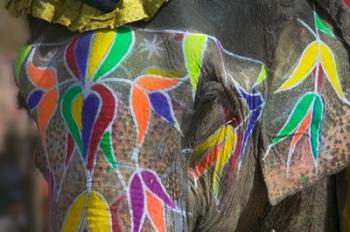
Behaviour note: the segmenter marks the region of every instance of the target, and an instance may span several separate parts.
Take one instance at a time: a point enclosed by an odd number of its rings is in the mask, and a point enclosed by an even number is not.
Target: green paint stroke
[[[16,56],[15,65],[15,77],[17,84],[19,80],[19,76],[23,63],[27,57],[32,48],[32,46],[28,45],[27,46],[23,46],[20,50],[17,57]]]
[[[260,73],[257,80],[253,86],[253,87],[257,87],[256,86],[261,84],[267,77],[267,70],[265,66],[266,65],[262,65]]]
[[[318,159],[319,152],[320,134],[323,118],[324,110],[324,106],[323,101],[321,96],[317,94],[315,97],[313,108],[313,113],[310,128],[310,136],[309,136],[311,147],[312,153],[314,160]]]
[[[275,145],[280,142],[285,138],[291,135],[297,129],[304,119],[318,94],[314,92],[309,92],[302,96],[297,103],[294,108],[287,121],[283,127],[279,132],[272,140],[272,145]]]
[[[79,129],[75,122],[73,118],[72,111],[72,104],[75,98],[80,94],[82,90],[80,86],[74,86],[76,87],[72,87],[65,91],[63,95],[62,103],[62,107],[61,109],[63,116],[65,122],[69,130],[69,131],[77,145],[81,154],[83,154],[82,143],[80,134]]]
[[[117,162],[114,153],[114,149],[113,149],[111,133],[110,131],[109,131],[105,133],[100,143],[100,146],[105,155],[105,158],[110,165],[111,165],[113,169],[116,169],[117,167]]]
[[[117,31],[113,44],[107,56],[103,62],[103,63],[97,71],[93,79],[95,81],[99,79],[107,74],[112,71],[119,66],[119,65],[125,58],[128,54],[130,50],[133,43],[134,38],[133,37],[133,33],[130,28],[124,27],[120,27]]]
[[[203,57],[207,42],[207,38],[205,35],[197,34],[190,34],[186,36],[184,43],[184,50],[185,60],[187,68],[190,78],[193,89],[196,90],[197,88],[199,77],[200,75],[203,62]]]
[[[320,17],[316,14],[315,15],[315,22],[317,29],[329,36],[334,38],[335,36],[331,30],[324,24]]]

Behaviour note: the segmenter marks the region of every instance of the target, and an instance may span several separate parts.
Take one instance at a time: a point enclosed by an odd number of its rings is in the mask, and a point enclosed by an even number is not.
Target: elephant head
[[[308,1],[300,0],[274,1],[204,1],[172,0],[164,6],[152,20],[112,29],[107,28],[75,34],[59,26],[33,20],[33,37],[20,51],[15,66],[16,81],[41,134],[41,145],[37,155],[37,164],[48,180],[50,191],[50,224],[53,231],[192,231],[246,231],[261,224],[260,230],[272,230],[275,224],[269,225],[269,220],[279,220],[293,228],[292,211],[280,219],[270,218],[280,208],[268,206],[268,200],[274,205],[323,179],[344,169],[349,163],[349,96],[349,35],[350,11],[346,1]],[[299,200],[298,204],[321,198],[315,194]],[[328,213],[326,204],[320,204],[319,211]],[[316,188],[327,193],[329,186],[323,185]],[[322,220],[309,217],[302,218],[303,222]],[[94,6],[95,1],[82,1]]]

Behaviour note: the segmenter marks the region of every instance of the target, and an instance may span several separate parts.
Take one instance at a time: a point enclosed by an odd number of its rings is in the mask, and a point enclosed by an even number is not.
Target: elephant
[[[350,231],[346,166],[350,159],[350,58],[350,5],[348,0],[201,0],[170,0],[147,20],[134,22],[114,28],[112,24],[93,30],[87,26],[74,31],[63,23],[67,16],[63,10],[48,19],[29,12],[33,17],[29,18],[31,37],[19,52],[14,70],[17,85],[29,113],[36,122],[41,135],[35,162],[49,183],[49,211],[51,231],[233,231]],[[124,1],[108,1],[102,6],[95,1],[81,1],[106,13],[118,4],[128,4]],[[51,1],[33,0],[28,2],[46,4]]]

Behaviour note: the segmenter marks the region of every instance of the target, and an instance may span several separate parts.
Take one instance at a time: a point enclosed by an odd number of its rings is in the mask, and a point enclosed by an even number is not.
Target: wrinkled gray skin
[[[240,178],[234,182],[229,190],[232,194],[231,199],[219,212],[204,180],[202,188],[195,188],[190,180],[186,211],[190,212],[187,218],[188,231],[273,231],[336,231],[340,230],[337,202],[337,191],[336,176],[331,176],[320,181],[311,188],[306,189],[287,198],[275,206],[271,206],[268,200],[267,191],[262,174],[259,159],[265,148],[263,134],[260,123],[255,129],[251,143],[248,148],[244,166],[240,174]],[[277,44],[281,30],[291,21],[299,16],[312,22],[310,15],[313,3],[302,0],[200,0],[170,0],[150,22],[133,24],[132,26],[153,29],[172,29],[203,33],[215,36],[227,50],[263,61],[269,67],[269,71],[273,74],[273,66]],[[183,148],[190,147],[213,132],[221,122],[215,118],[215,105],[223,101],[228,102],[239,113],[240,109],[235,104],[234,94],[219,83],[202,84],[198,90],[194,107],[195,112],[183,141]],[[338,30],[338,36],[344,39],[344,44],[350,43],[350,30],[346,29],[349,25],[350,20],[344,20],[336,8],[340,0],[316,1],[316,6],[322,16],[328,18]],[[60,41],[73,34],[58,26],[53,26],[37,20],[31,19],[32,36],[31,41],[42,41],[51,42]],[[269,86],[273,79],[272,77],[263,90],[267,96],[269,92]]]

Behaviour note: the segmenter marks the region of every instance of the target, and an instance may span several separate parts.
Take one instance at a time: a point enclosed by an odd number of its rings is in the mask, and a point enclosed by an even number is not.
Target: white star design
[[[153,41],[145,39],[141,42],[139,46],[140,48],[140,52],[143,53],[148,53],[148,59],[149,59],[154,55],[159,56],[160,52],[164,49],[163,48],[159,46],[162,44],[162,41],[157,39],[159,38],[155,35],[152,40]]]

